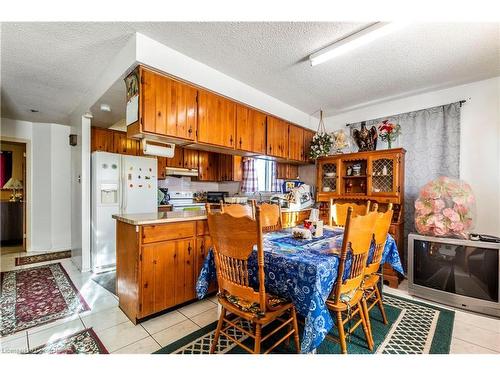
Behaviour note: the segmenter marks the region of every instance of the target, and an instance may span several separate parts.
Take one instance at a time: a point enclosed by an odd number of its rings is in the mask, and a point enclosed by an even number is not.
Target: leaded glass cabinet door
[[[397,196],[401,188],[398,184],[399,182],[399,165],[400,159],[399,155],[393,154],[384,154],[386,155],[374,156],[369,156],[369,163],[368,195],[375,196]]]
[[[331,159],[321,160],[319,171],[319,189],[318,193],[325,195],[333,195],[338,194],[339,190],[339,160]]]

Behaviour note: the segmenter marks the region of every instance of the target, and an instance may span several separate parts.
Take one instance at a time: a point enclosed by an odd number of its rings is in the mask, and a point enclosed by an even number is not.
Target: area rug
[[[92,280],[110,292],[116,295],[116,271],[110,271],[100,274],[98,274],[92,277]]]
[[[72,282],[60,262],[26,269],[3,272],[0,275],[0,336],[5,336],[23,330],[51,322],[61,318],[89,310],[89,307]]]
[[[30,264],[50,261],[68,258],[71,258],[71,251],[70,250],[66,251],[53,252],[44,254],[26,256],[22,257],[15,257],[15,265],[18,266],[26,265]]]
[[[387,294],[384,294],[384,305],[389,322],[388,326],[383,324],[379,310],[375,308],[370,312],[373,336],[375,344],[373,352],[368,351],[361,326],[350,335],[348,342],[348,353],[357,354],[449,354],[453,328],[454,316],[453,311],[406,299]],[[217,321],[155,352],[157,354],[208,354],[212,343]],[[221,335],[216,352],[236,354],[245,353],[241,348]],[[317,354],[340,354],[340,345],[328,339],[328,336],[317,349]],[[277,354],[285,354],[296,353],[292,342],[289,346],[285,342],[272,351]],[[335,327],[328,335],[338,337]],[[248,338],[245,343],[251,347],[254,339]],[[271,338],[268,345],[272,344]],[[263,345],[264,351],[267,345]]]
[[[95,333],[92,328],[89,328],[58,340],[34,349],[28,352],[30,354],[107,354],[109,353]]]

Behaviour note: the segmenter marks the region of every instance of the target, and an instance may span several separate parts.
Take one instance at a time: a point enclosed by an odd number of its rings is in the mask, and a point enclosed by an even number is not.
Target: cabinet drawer
[[[208,223],[208,221],[206,220],[201,220],[196,222],[196,232],[197,236],[209,234]]]
[[[188,222],[182,222],[169,224],[153,225],[143,226],[143,243],[149,243],[168,240],[174,240],[183,238],[192,237],[195,235],[195,223],[193,220]]]

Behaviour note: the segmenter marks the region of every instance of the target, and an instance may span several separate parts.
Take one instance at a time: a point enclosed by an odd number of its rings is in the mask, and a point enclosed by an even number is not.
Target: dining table
[[[337,282],[344,228],[338,227],[325,227],[322,236],[309,239],[297,239],[293,237],[293,228],[289,228],[267,233],[263,237],[265,280],[266,292],[291,300],[295,306],[298,314],[304,318],[304,326],[301,342],[301,353],[311,353],[320,345],[334,324],[326,305],[326,301]],[[197,298],[201,299],[206,296],[210,283],[216,279],[216,270],[213,249],[210,249],[203,263],[196,285]],[[402,265],[394,238],[389,233],[383,251],[381,264],[388,263],[398,273],[404,274]],[[250,284],[255,288],[259,286],[258,275],[257,254],[256,245],[248,260],[248,271]],[[350,271],[350,257],[348,252],[343,278],[347,278]],[[375,247],[372,242],[368,258],[368,264],[371,260]]]

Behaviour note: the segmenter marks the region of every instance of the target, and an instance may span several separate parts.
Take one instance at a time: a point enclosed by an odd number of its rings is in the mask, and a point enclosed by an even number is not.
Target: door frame
[[[25,185],[23,191],[23,198],[24,202],[23,207],[23,227],[23,251],[27,252],[31,250],[31,220],[32,202],[31,198],[32,194],[32,159],[31,161],[32,148],[31,139],[18,138],[14,137],[0,136],[0,141],[13,142],[20,143],[25,145],[25,160],[24,181]]]

